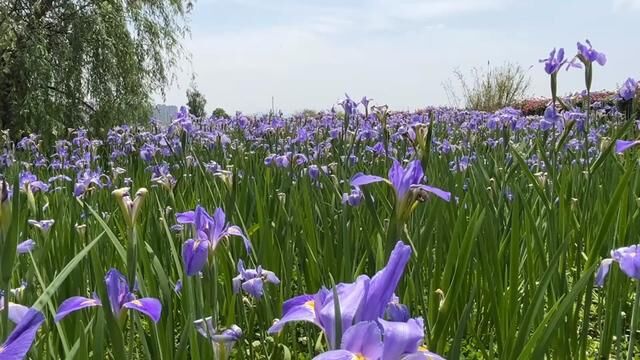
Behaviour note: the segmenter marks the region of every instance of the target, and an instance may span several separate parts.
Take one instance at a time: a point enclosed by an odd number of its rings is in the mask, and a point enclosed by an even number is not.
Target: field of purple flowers
[[[246,116],[240,113],[230,118],[195,118],[183,107],[170,126],[114,127],[105,138],[93,138],[84,129],[73,129],[51,144],[35,133],[15,143],[4,135],[0,160],[4,177],[0,199],[0,340],[0,359],[358,359],[537,359],[634,358],[640,311],[640,249],[630,244],[640,243],[640,175],[635,147],[640,145],[636,99],[639,83],[628,78],[610,103],[591,101],[591,78],[606,69],[606,56],[588,44],[578,43],[577,55],[566,57],[562,48],[540,62],[550,80],[551,97],[542,116],[528,116],[511,107],[493,113],[433,107],[415,112],[393,112],[376,100],[344,98],[337,107],[314,116]],[[563,99],[555,90],[566,69],[585,72],[585,87],[581,95]]]

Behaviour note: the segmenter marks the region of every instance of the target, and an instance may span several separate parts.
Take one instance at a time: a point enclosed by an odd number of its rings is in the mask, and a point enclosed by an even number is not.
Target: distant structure
[[[171,123],[175,118],[178,111],[178,107],[173,105],[156,104],[153,109],[152,118],[153,118],[158,120],[160,124],[167,125]]]

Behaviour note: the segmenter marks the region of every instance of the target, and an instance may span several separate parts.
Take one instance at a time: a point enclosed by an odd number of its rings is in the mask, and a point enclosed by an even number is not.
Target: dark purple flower
[[[38,330],[44,321],[45,319],[43,314],[39,311],[31,308],[24,315],[21,320],[7,338],[0,348],[0,359],[5,360],[20,360],[25,358],[36,336]]]
[[[550,53],[548,58],[539,60],[539,62],[544,63],[545,72],[550,75],[557,73],[560,69],[566,62],[564,58],[564,49],[560,48],[556,53],[555,47]]]
[[[130,291],[126,278],[117,270],[112,268],[106,274],[105,279],[107,294],[112,312],[116,318],[120,317],[123,309],[132,309],[140,312],[146,315],[157,323],[160,319],[162,306],[159,300],[154,298],[143,298],[137,299],[134,294]],[[92,298],[88,298],[80,296],[74,296],[64,301],[57,310],[54,320],[58,322],[71,313],[89,307],[102,306],[101,300],[95,296]]]
[[[239,274],[232,279],[233,286],[233,290],[235,294],[239,293],[241,288],[243,290],[253,297],[260,300],[264,293],[263,287],[265,282],[271,283],[276,285],[280,283],[280,281],[273,271],[264,270],[260,265],[257,269],[245,269],[243,261],[239,259],[237,266]]]
[[[199,273],[207,262],[210,248],[210,243],[208,240],[188,239],[183,245],[182,254],[184,265],[184,269],[187,276],[194,276]]]

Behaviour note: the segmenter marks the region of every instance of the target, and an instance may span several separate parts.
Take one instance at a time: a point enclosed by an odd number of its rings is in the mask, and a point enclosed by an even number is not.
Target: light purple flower
[[[581,61],[590,63],[597,62],[599,65],[604,66],[607,60],[605,54],[597,51],[593,48],[591,43],[587,38],[586,42],[587,46],[577,41],[577,46],[579,54],[578,55]]]
[[[560,48],[556,53],[555,47],[550,53],[548,58],[539,60],[540,63],[544,63],[545,72],[550,75],[557,73],[560,69],[566,62],[564,58],[564,49]]]
[[[362,186],[373,183],[380,182],[385,182],[391,185],[395,191],[396,197],[396,211],[400,214],[407,214],[410,210],[414,202],[425,198],[432,194],[446,201],[450,201],[451,193],[438,188],[422,184],[424,173],[420,161],[418,160],[411,161],[404,169],[398,160],[394,160],[388,174],[388,179],[373,175],[367,175],[360,173],[353,176],[351,180],[351,186]]]
[[[354,283],[340,283],[336,285],[335,292],[338,296],[341,313],[341,326],[343,333],[349,329],[355,322],[375,320],[383,316],[387,305],[391,300],[411,254],[411,248],[399,241],[392,252],[387,265],[372,278],[365,275],[358,276]],[[330,349],[337,349],[337,338],[341,335],[335,333],[336,316],[335,314],[334,291],[324,288],[314,295],[305,294],[289,299],[283,303],[283,317],[271,326],[268,333],[279,333],[287,323],[301,321],[311,322],[321,328],[327,339]]]
[[[130,291],[126,278],[117,270],[112,268],[106,274],[105,279],[107,294],[113,315],[117,318],[121,315],[123,309],[133,309],[146,315],[157,323],[160,319],[162,306],[159,300],[155,298],[143,298],[137,299],[134,294]],[[71,313],[88,307],[103,306],[101,301],[96,295],[92,298],[88,298],[81,296],[74,296],[64,301],[57,310],[54,320],[58,322]]]
[[[17,245],[17,253],[19,254],[23,254],[31,252],[35,247],[36,244],[34,240],[30,239],[27,239]]]
[[[265,270],[260,266],[256,269],[245,269],[243,261],[239,259],[237,266],[239,274],[232,279],[233,291],[235,294],[239,293],[241,288],[243,290],[253,297],[260,300],[264,293],[263,287],[265,282],[271,283],[276,285],[280,283],[280,281],[273,271]]]
[[[621,270],[629,277],[633,279],[640,280],[640,245],[632,245],[627,247],[622,247],[611,251],[611,258],[604,259],[601,263],[595,277],[595,282],[597,286],[601,287],[604,285],[604,281],[609,271],[610,267],[613,262],[617,262]]]
[[[24,315],[21,320],[9,335],[5,341],[0,347],[0,359],[5,360],[20,360],[25,358],[36,336],[38,330],[45,320],[44,316],[40,311],[30,308]]]
[[[627,101],[632,100],[635,96],[638,86],[638,82],[631,78],[628,78],[623,84],[621,88],[619,89],[618,94],[621,99],[625,101]]]
[[[639,145],[640,145],[640,140],[616,140],[615,147],[615,152],[619,154],[620,154],[630,149]]]

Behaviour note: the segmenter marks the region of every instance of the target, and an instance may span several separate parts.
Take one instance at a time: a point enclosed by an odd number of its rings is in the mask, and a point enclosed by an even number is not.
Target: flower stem
[[[637,319],[640,306],[640,282],[636,282],[636,290],[635,299],[632,312],[631,325],[631,329],[629,341],[628,353],[627,360],[630,360],[634,358],[635,342],[635,334],[637,330]]]

